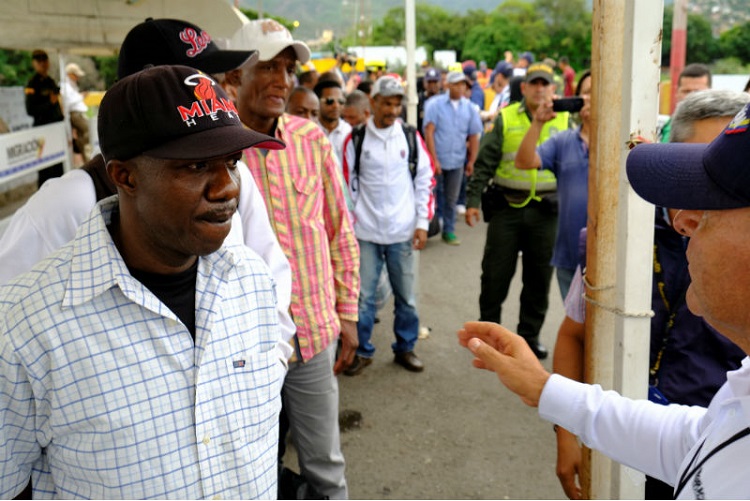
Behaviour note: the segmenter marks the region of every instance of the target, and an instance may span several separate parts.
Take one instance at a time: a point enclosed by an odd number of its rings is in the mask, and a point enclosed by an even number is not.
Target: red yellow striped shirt
[[[244,151],[245,160],[264,198],[272,226],[292,269],[292,287],[291,312],[297,327],[298,348],[304,360],[309,360],[336,340],[340,332],[340,319],[356,321],[358,317],[359,271],[359,250],[346,202],[342,175],[331,146],[321,129],[312,121],[285,114],[278,119],[275,136],[287,145],[284,150],[268,151],[252,148]]]

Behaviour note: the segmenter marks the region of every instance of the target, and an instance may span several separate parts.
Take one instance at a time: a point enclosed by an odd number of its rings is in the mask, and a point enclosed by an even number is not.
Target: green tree
[[[29,51],[13,50],[4,50],[0,49],[0,86],[25,86],[32,76],[34,72],[31,63],[31,54]]]
[[[744,24],[736,26],[722,33],[719,39],[719,46],[724,57],[732,57],[736,58],[745,64],[750,63],[750,21]]]
[[[686,64],[695,63],[701,63],[708,64],[712,63],[714,59],[720,55],[719,50],[719,41],[712,35],[712,28],[709,20],[699,15],[688,13],[687,23]],[[670,66],[671,39],[673,18],[673,6],[665,7],[663,26],[662,55],[662,66]]]
[[[545,22],[547,39],[545,47],[539,47],[539,55],[557,58],[567,55],[573,68],[583,68],[590,65],[592,17],[583,0],[536,0],[534,4],[536,10]]]
[[[264,12],[264,18],[268,18],[273,19],[277,21],[284,26],[292,33],[296,27],[294,22],[280,16],[271,15]],[[257,10],[240,8],[239,10],[250,20],[258,20],[258,14]]]
[[[104,86],[104,89],[109,89],[117,80],[118,56],[96,56],[92,58],[96,66],[99,77],[103,82]]]
[[[537,52],[539,48],[546,45],[546,28],[543,21],[532,4],[519,0],[508,0],[483,18],[483,21],[475,24],[468,29],[463,46],[462,57],[488,61],[490,65],[503,58],[504,51],[509,50],[516,54],[525,51]]]
[[[460,54],[463,48],[463,41],[467,29],[465,25],[469,22],[469,18],[451,13],[440,7],[420,2],[416,4],[415,10],[416,38],[417,45],[424,46],[428,53],[441,49],[455,50]],[[372,35],[368,42],[373,45],[403,45],[405,38],[405,8],[397,7],[389,10],[381,22],[373,26]]]

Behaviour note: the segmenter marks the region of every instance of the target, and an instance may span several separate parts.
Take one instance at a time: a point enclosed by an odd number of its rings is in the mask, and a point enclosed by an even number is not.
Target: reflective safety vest
[[[530,196],[525,203],[512,205],[524,206],[529,201],[536,198],[536,192],[547,192],[556,190],[556,179],[552,171],[539,169],[523,170],[515,167],[514,160],[523,138],[530,127],[531,123],[525,111],[521,109],[521,102],[509,105],[501,110],[503,122],[503,134],[502,157],[500,163],[495,172],[494,183],[502,187],[514,190],[530,192]],[[569,112],[558,112],[554,119],[544,124],[537,145],[542,143],[558,132],[568,129],[569,125]]]

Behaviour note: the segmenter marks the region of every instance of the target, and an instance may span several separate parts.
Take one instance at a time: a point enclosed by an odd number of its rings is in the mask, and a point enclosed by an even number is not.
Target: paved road
[[[565,498],[554,473],[555,440],[551,425],[539,419],[535,409],[531,409],[502,387],[494,374],[472,368],[470,354],[457,344],[455,333],[464,321],[478,318],[478,304],[480,265],[486,230],[484,223],[472,229],[462,222],[457,225],[462,245],[454,248],[443,243],[436,237],[431,239],[420,257],[420,312],[422,323],[432,327],[430,338],[419,341],[416,351],[426,364],[425,372],[418,374],[410,373],[393,363],[391,349],[392,304],[388,305],[380,314],[382,321],[375,328],[374,342],[378,350],[373,364],[357,377],[340,377],[341,409],[362,412],[361,427],[342,433],[342,446],[346,457],[350,496],[354,499],[554,499]],[[550,309],[541,338],[552,349],[557,329],[564,315],[557,285],[553,280]],[[514,328],[517,323],[520,282],[515,279],[504,313],[506,324]]]

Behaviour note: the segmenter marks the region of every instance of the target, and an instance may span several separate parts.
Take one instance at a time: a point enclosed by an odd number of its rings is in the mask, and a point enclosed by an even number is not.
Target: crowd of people
[[[506,52],[490,71],[486,62],[465,61],[446,69],[424,67],[420,77],[417,127],[405,123],[406,81],[379,63],[362,75],[342,72],[343,56],[329,72],[298,71],[311,60],[311,50],[275,20],[246,22],[223,50],[199,27],[179,20],[149,19],[129,31],[118,56],[118,80],[101,103],[97,128],[102,152],[90,157],[77,82],[85,72],[71,63],[62,91],[47,74],[48,58],[42,50],[31,54],[37,73],[27,89],[27,104],[40,124],[60,119],[59,94],[68,102],[85,165],[45,183],[13,217],[0,244],[0,498],[56,496],[96,498],[257,498],[346,499],[348,491],[338,425],[338,375],[356,377],[372,364],[374,324],[385,293],[394,295],[393,361],[410,372],[421,373],[426,365],[416,352],[421,322],[415,298],[415,256],[435,234],[447,245],[458,246],[457,219],[462,215],[469,230],[482,218],[488,225],[483,257],[478,322],[467,323],[458,338],[475,356],[474,365],[497,372],[502,382],[555,424],[559,448],[557,472],[567,496],[579,499],[580,440],[650,474],[647,496],[733,497],[748,492],[745,477],[721,472],[741,468],[742,461],[708,461],[722,448],[740,442],[728,456],[738,459],[745,448],[747,382],[747,286],[721,287],[717,279],[747,275],[748,176],[740,155],[748,148],[748,94],[712,91],[708,67],[690,64],[679,78],[677,111],[661,132],[673,144],[636,146],[627,163],[635,191],[656,204],[653,306],[649,399],[662,407],[630,401],[582,383],[585,253],[592,74],[573,70],[567,58],[536,60],[534,54]],[[551,377],[539,363],[550,351],[539,341],[554,272],[568,314],[559,330]],[[503,306],[520,260],[523,284],[516,335],[501,327]],[[283,466],[287,433],[299,454],[299,474]],[[580,97],[575,111],[554,111],[559,97]]]

